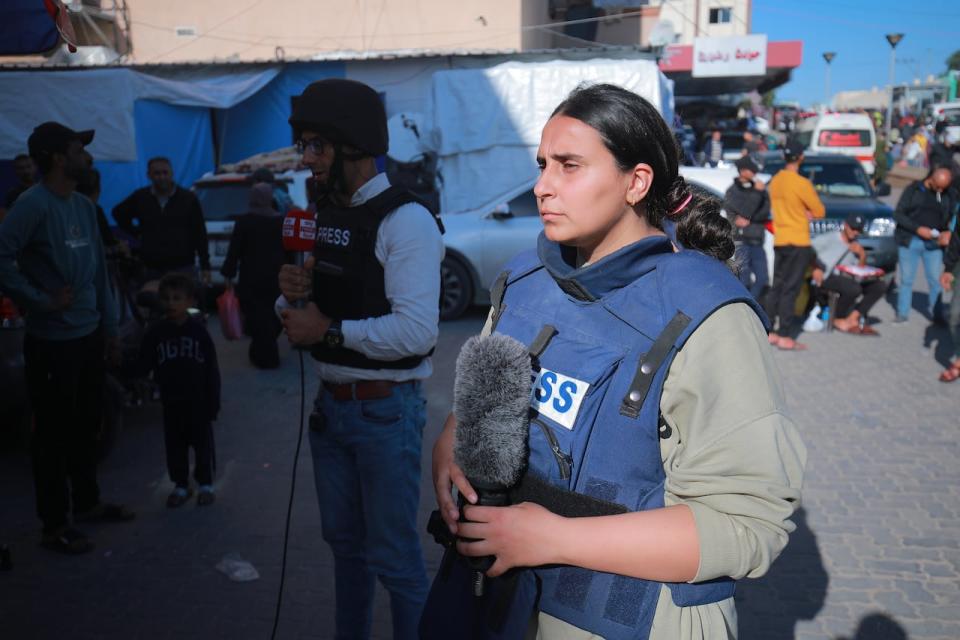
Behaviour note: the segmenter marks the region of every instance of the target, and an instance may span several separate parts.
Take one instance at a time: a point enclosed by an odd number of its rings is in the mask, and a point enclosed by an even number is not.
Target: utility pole
[[[836,52],[824,52],[822,56],[826,63],[825,84],[825,93],[824,100],[825,110],[830,108],[831,100],[831,61],[836,57]]]
[[[885,136],[888,141],[889,139],[893,111],[894,91],[896,58],[895,51],[897,45],[904,37],[904,33],[892,33],[885,36],[891,48],[890,67],[889,71],[890,93],[886,117]]]

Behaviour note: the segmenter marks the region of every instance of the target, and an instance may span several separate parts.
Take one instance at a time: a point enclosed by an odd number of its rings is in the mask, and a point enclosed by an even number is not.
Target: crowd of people
[[[798,302],[809,283],[812,298],[833,309],[830,326],[846,334],[875,335],[868,312],[886,291],[886,280],[863,275],[865,218],[850,214],[839,230],[811,239],[810,222],[825,215],[816,188],[800,171],[805,149],[788,140],[784,168],[764,185],[748,137],[723,205],[685,184],[673,134],[651,103],[617,86],[597,85],[575,89],[555,110],[542,131],[536,195],[544,227],[536,248],[508,264],[492,293],[493,308],[480,337],[520,341],[535,386],[529,400],[541,429],[530,429],[527,475],[542,488],[521,504],[488,507],[455,453],[460,416],[451,412],[433,449],[433,480],[441,520],[456,539],[431,590],[417,528],[426,380],[438,334],[442,222],[436,214],[377,170],[375,158],[388,150],[384,105],[372,87],[345,79],[313,82],[296,101],[289,121],[303,160],[316,182],[316,248],[301,266],[292,264],[281,243],[284,202],[269,174],[253,176],[248,211],[237,220],[222,272],[245,312],[253,366],[276,368],[280,332],[315,360],[319,385],[308,427],[323,539],[333,550],[337,637],[369,637],[376,581],[388,591],[395,638],[454,637],[467,619],[486,625],[508,597],[510,614],[496,619],[519,637],[531,629],[541,638],[607,637],[615,627],[607,607],[616,602],[616,623],[645,638],[728,638],[735,627],[734,581],[763,574],[787,543],[800,496],[806,450],[786,409],[771,349],[801,350]],[[87,149],[95,134],[45,122],[31,134],[21,182],[0,228],[0,287],[26,310],[25,360],[36,420],[33,458],[42,545],[67,554],[86,553],[94,544],[76,525],[88,520],[127,522],[136,514],[99,496],[95,448],[106,367],[119,365],[117,308],[108,274],[106,247],[117,245],[96,203],[100,185]],[[148,182],[112,210],[120,230],[138,243],[144,283],[153,281],[160,307],[130,368],[136,376],[152,373],[162,400],[170,508],[215,503],[215,423],[222,404],[217,352],[203,320],[190,312],[211,276],[206,231],[198,198],[174,182],[172,161],[156,156],[147,163]],[[923,260],[933,300],[957,280],[960,246],[954,227],[958,203],[952,167],[937,165],[902,194],[895,214],[901,265],[898,321],[908,317],[914,269]],[[474,558],[489,556],[496,598],[477,599]],[[774,269],[771,280],[762,243],[770,220],[774,226]],[[960,351],[960,294],[954,294],[949,319]],[[940,380],[960,379],[960,352]],[[553,512],[546,505],[573,505],[576,517]],[[548,402],[559,379],[565,396]]]
[[[849,334],[872,336],[879,335],[868,320],[871,308],[886,294],[894,276],[867,266],[866,252],[858,240],[869,222],[859,213],[849,214],[837,230],[811,238],[810,222],[823,217],[826,211],[812,182],[799,171],[804,158],[804,145],[790,138],[782,150],[786,165],[765,185],[757,176],[759,169],[745,145],[735,165],[739,173],[725,194],[724,206],[730,218],[737,247],[735,263],[742,282],[764,306],[772,325],[769,342],[782,350],[805,350],[806,345],[796,340],[803,327],[802,319],[811,307],[829,309],[828,327]],[[952,292],[960,249],[955,231],[960,210],[960,140],[950,139],[945,127],[938,127],[942,135],[929,147],[929,168],[925,177],[908,185],[900,196],[894,214],[898,263],[895,325],[908,321],[913,303],[913,284],[921,261],[928,286],[925,313],[928,320],[949,326],[956,352],[939,378],[946,383],[960,378],[960,295],[953,293],[947,314],[942,313],[946,295]],[[772,223],[774,242],[774,271],[771,286],[763,244],[767,223]]]

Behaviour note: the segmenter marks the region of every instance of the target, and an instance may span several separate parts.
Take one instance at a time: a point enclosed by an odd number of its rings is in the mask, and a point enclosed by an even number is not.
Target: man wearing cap
[[[116,363],[119,359],[117,310],[111,292],[94,204],[74,190],[92,166],[92,158],[83,147],[93,141],[93,130],[76,132],[58,123],[48,122],[35,128],[28,141],[29,151],[41,174],[41,182],[21,194],[0,226],[0,287],[27,311],[24,350],[27,382],[34,414],[33,461],[38,514],[43,524],[42,545],[66,553],[84,553],[93,547],[88,538],[69,525],[69,510],[72,505],[74,520],[124,521],[134,518],[132,513],[120,505],[101,503],[96,475],[97,441],[101,425],[106,356]]]
[[[799,325],[795,313],[795,303],[804,281],[804,275],[812,260],[810,221],[824,217],[825,209],[812,182],[800,174],[800,166],[803,160],[804,146],[795,140],[789,140],[784,150],[785,166],[771,180],[768,187],[774,224],[774,263],[773,284],[766,300],[765,307],[773,329],[769,336],[770,343],[783,350],[806,349],[805,345],[796,341]]]
[[[438,335],[440,272],[443,249],[440,221],[404,190],[391,186],[385,174],[378,173],[374,159],[388,151],[386,114],[379,96],[371,87],[355,81],[330,79],[311,83],[295,101],[291,122],[305,165],[310,168],[320,192],[316,216],[317,238],[314,252],[302,268],[287,265],[280,271],[278,308],[291,343],[309,348],[321,380],[309,431],[324,540],[332,547],[335,563],[336,607],[335,638],[368,638],[370,633],[375,582],[378,578],[390,595],[394,638],[415,638],[428,586],[417,524],[422,431],[425,421],[425,403],[420,382],[433,373],[430,357]],[[290,305],[307,302],[301,310]]]
[[[863,266],[866,262],[865,250],[856,240],[865,229],[866,221],[862,214],[851,213],[844,221],[839,232],[821,234],[812,240],[812,245],[816,253],[816,267],[813,274],[814,281],[822,291],[833,291],[839,294],[834,316],[830,320],[836,330],[859,335],[879,335],[874,329],[863,322],[873,306],[886,293],[888,282],[882,278],[859,281],[837,269],[842,265]]]
[[[136,190],[113,209],[113,216],[119,227],[132,236],[139,239],[141,244],[141,258],[147,270],[146,280],[156,280],[171,271],[184,272],[196,278],[196,262],[199,257],[202,281],[209,284],[210,280],[209,250],[205,223],[201,206],[193,192],[174,183],[171,161],[165,157],[155,157],[148,160],[147,173],[151,185]]]
[[[770,220],[770,201],[764,183],[756,177],[759,169],[751,157],[745,156],[738,159],[735,164],[739,173],[726,192],[724,200],[724,208],[733,224],[733,233],[736,246],[736,260],[740,269],[739,275],[741,281],[755,299],[760,300],[769,282],[766,254],[763,247],[765,232],[765,224]]]

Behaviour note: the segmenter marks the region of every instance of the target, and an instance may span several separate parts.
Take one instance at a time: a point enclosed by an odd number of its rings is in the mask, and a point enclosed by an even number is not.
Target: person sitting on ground
[[[846,333],[876,336],[878,332],[865,323],[869,311],[878,300],[882,298],[888,287],[887,281],[881,278],[860,281],[838,269],[843,265],[855,265],[864,266],[866,262],[865,250],[856,240],[864,230],[866,221],[862,214],[852,213],[844,221],[839,232],[820,234],[811,241],[816,254],[816,266],[812,277],[818,285],[820,294],[831,292],[839,294],[834,316],[830,318],[833,328]]]
[[[741,281],[755,299],[759,301],[769,282],[767,259],[764,249],[765,225],[770,219],[770,199],[765,187],[765,183],[756,177],[759,169],[755,162],[747,155],[738,159],[735,164],[739,173],[726,192],[724,199],[724,208],[733,223],[733,235],[736,246],[735,260],[740,266],[739,276]]]
[[[952,291],[952,296],[948,314],[948,323],[953,341],[953,357],[947,369],[940,374],[939,381],[944,382],[953,382],[960,378],[960,292],[952,288],[960,275],[960,233],[956,233],[951,236],[948,246],[944,252],[943,267],[943,272],[939,279],[944,291],[948,292]]]
[[[214,343],[202,322],[191,318],[188,310],[195,305],[195,285],[191,276],[174,271],[164,276],[159,283],[159,296],[166,318],[150,327],[142,342],[137,373],[145,375],[152,370],[159,386],[163,410],[165,444],[168,473],[176,487],[166,500],[167,507],[176,508],[186,503],[194,493],[189,484],[189,449],[193,447],[195,459],[194,477],[199,486],[198,505],[205,506],[214,503],[213,476],[215,469],[215,456],[212,424],[220,411],[220,376]]]

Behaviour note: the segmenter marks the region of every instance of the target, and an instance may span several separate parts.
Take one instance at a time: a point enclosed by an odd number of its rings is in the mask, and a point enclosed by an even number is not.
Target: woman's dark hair
[[[647,100],[623,88],[608,83],[577,87],[554,111],[552,116],[563,115],[577,119],[596,130],[622,171],[629,171],[639,163],[647,163],[653,170],[653,182],[644,200],[646,219],[652,226],[662,229],[665,217],[675,223],[677,241],[686,248],[697,250],[723,261],[729,260],[735,254],[730,224],[721,214],[721,202],[715,198],[705,196],[701,190],[693,190],[679,174],[679,151],[676,140],[663,118]]]

